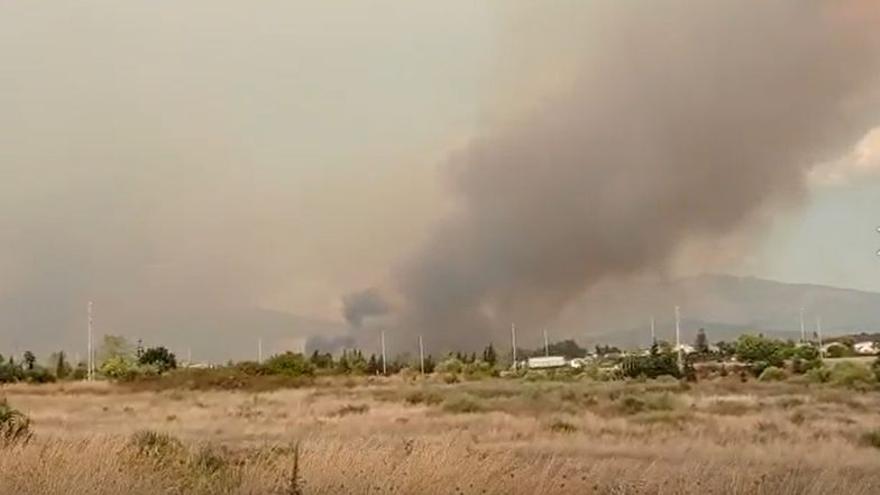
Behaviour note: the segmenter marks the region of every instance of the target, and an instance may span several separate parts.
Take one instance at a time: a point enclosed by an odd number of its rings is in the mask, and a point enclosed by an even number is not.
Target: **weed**
[[[869,432],[864,433],[861,437],[862,444],[871,447],[875,448],[880,449],[880,429],[876,429]]]
[[[549,430],[555,433],[563,433],[567,434],[576,432],[578,429],[575,425],[571,423],[561,419],[555,419],[549,426]]]
[[[175,438],[165,433],[161,433],[150,430],[144,430],[134,433],[130,439],[129,444],[139,455],[159,459],[163,459],[179,452],[182,448],[181,442]]]
[[[369,410],[369,406],[365,404],[355,405],[349,404],[344,406],[338,410],[332,415],[336,416],[341,417],[349,415],[358,415],[367,413]]]
[[[405,398],[405,402],[412,405],[424,404],[429,405],[435,405],[443,402],[443,398],[438,393],[430,391],[420,390],[416,390],[406,394]]]
[[[485,407],[472,396],[468,394],[463,394],[452,397],[444,402],[443,407],[443,411],[454,413],[473,413],[485,411]]]
[[[15,409],[9,406],[7,401],[4,399],[0,401],[0,442],[6,445],[20,443],[26,443],[32,438],[31,425],[30,419],[26,415]]]

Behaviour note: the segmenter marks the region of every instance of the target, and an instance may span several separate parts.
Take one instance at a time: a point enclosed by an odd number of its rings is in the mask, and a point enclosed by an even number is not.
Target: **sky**
[[[341,295],[381,282],[401,257],[429,238],[431,227],[451,209],[443,169],[450,155],[486,128],[540,101],[570,81],[575,57],[569,32],[585,19],[559,19],[570,1],[538,8],[534,4],[511,2],[359,2],[269,1],[246,5],[237,1],[94,0],[72,3],[41,3],[13,0],[0,3],[0,258],[0,308],[7,313],[0,333],[56,332],[52,324],[75,329],[87,300],[112,311],[115,323],[160,312],[185,313],[193,308],[255,307],[341,322]],[[759,242],[750,242],[737,255],[708,270],[880,291],[880,201],[880,182],[873,170],[880,167],[880,130],[853,144],[852,153],[816,171],[805,202],[773,213]]]

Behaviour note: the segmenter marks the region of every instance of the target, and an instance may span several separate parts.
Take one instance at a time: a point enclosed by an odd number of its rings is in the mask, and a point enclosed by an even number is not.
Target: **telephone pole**
[[[805,324],[804,317],[804,309],[802,306],[800,309],[800,319],[801,339],[801,343],[806,343],[807,339],[806,338]]]
[[[512,352],[513,368],[515,372],[518,368],[517,364],[516,343],[516,329],[515,324],[511,324],[512,347]]]
[[[652,316],[650,320],[651,340],[651,344],[652,348],[656,343],[655,324],[655,318]]]
[[[93,319],[92,314],[93,304],[90,300],[88,303],[88,341],[87,345],[88,349],[87,370],[87,381],[93,381],[94,360],[93,345]]]
[[[425,375],[424,354],[423,338],[420,334],[419,339],[419,347],[420,363],[421,375]]]
[[[679,306],[675,306],[675,335],[676,339],[677,359],[679,371],[682,372],[684,371],[682,356],[682,350],[680,338],[680,310]]]
[[[549,358],[549,346],[548,335],[546,329],[544,329],[543,332],[544,343],[545,351],[545,356]]]
[[[382,361],[382,368],[383,376],[387,374],[386,357],[385,334],[384,329],[380,334],[381,345]]]

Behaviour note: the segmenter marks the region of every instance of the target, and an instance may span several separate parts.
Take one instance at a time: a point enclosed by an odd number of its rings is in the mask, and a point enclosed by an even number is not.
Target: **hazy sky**
[[[340,295],[382,280],[391,265],[421,241],[448,206],[439,169],[450,153],[491,123],[530,105],[566,82],[572,61],[565,47],[568,25],[551,11],[571,1],[540,9],[501,2],[444,1],[440,2],[188,1],[155,0],[58,2],[15,0],[0,2],[0,299],[7,310],[39,312],[46,307],[78,310],[91,298],[135,315],[170,308],[242,306],[267,308],[338,320]],[[772,220],[766,243],[741,254],[742,263],[712,269],[787,280],[880,290],[880,233],[880,184],[871,170],[880,164],[880,138],[875,136],[839,162],[815,177],[807,207],[781,212]],[[16,320],[23,330],[31,319],[22,316]]]

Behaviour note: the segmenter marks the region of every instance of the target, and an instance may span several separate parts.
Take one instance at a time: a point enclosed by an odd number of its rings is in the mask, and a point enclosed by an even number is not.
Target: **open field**
[[[437,382],[399,379],[335,381],[309,388],[285,389],[262,393],[219,391],[133,391],[111,383],[4,386],[2,396],[32,419],[35,437],[29,444],[10,446],[0,460],[0,493],[459,493],[600,493],[681,494],[697,493],[868,494],[880,492],[880,436],[870,434],[880,431],[880,395],[842,389],[786,383],[759,384],[728,380],[686,385],[673,381],[624,382],[488,380],[450,384]]]

